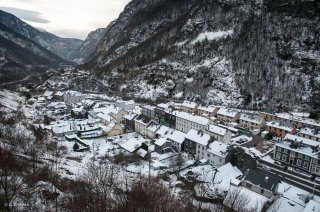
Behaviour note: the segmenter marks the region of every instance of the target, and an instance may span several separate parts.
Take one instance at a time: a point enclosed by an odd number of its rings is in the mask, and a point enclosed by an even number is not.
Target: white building
[[[76,104],[82,102],[86,97],[87,96],[79,92],[75,91],[66,91],[63,96],[64,100],[65,103],[68,104]]]
[[[252,130],[256,129],[260,129],[259,130],[265,126],[265,120],[257,115],[251,114],[241,114],[239,122],[240,127]]]
[[[175,151],[180,152],[182,151],[182,147],[183,143],[185,140],[186,134],[177,130],[176,130],[168,134],[167,135],[167,139],[171,144],[172,147]]]
[[[212,105],[208,105],[210,106],[199,106],[197,109],[197,114],[201,116],[208,117],[212,117],[216,116],[217,113],[220,108]]]
[[[191,129],[186,135],[185,139],[185,151],[194,156],[198,159],[204,159],[208,143],[209,143],[210,139],[210,135],[206,134],[201,130],[196,131],[196,130]]]
[[[232,132],[225,128],[211,124],[209,124],[206,130],[207,135],[208,134],[214,139],[221,142],[225,143],[229,143],[231,140],[232,136]]]
[[[174,112],[176,116],[176,129],[183,132],[187,133],[188,131],[192,129],[197,130],[202,130],[204,131],[209,123],[210,123],[210,120],[206,118],[200,116],[192,115],[188,113],[184,112],[180,112],[176,111],[177,112]]]
[[[136,109],[135,108],[135,104],[134,100],[126,101],[121,100],[117,100],[115,103],[115,106],[118,107],[119,107],[127,111],[132,110]]]
[[[218,112],[217,113],[217,118],[219,121],[228,122],[233,122],[238,121],[240,117],[240,113],[237,111],[231,109],[225,108],[220,108]]]
[[[207,159],[209,163],[210,164],[214,166],[219,167],[225,164],[225,159],[227,155],[227,149],[229,145],[226,144],[218,141],[214,141],[208,145],[208,149],[206,150],[205,159]]]
[[[304,128],[302,129],[298,132],[298,134],[299,136],[305,138],[312,139],[310,140],[319,141],[320,143],[320,130],[318,129]]]
[[[189,101],[185,101],[181,104],[180,108],[182,111],[190,113],[195,113],[198,107],[198,104],[194,102]]]
[[[153,121],[150,121],[146,129],[146,135],[148,138],[153,139],[155,138],[156,132],[160,127],[161,125]]]
[[[140,115],[136,118],[135,119],[135,131],[140,134],[146,136],[147,136],[147,127],[150,122],[147,118],[146,120],[142,115]]]

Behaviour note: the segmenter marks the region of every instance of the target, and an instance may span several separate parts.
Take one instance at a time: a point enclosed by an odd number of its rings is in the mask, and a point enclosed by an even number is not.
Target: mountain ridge
[[[2,23],[12,30],[36,42],[50,51],[58,55],[66,60],[72,61],[74,59],[74,56],[82,42],[82,40],[73,38],[62,38],[55,35],[46,31],[41,31],[33,27],[12,14],[6,12],[0,9],[0,23]]]
[[[90,60],[81,67],[94,70],[103,77],[106,83],[118,90],[118,94],[147,98],[197,98],[203,101],[214,103],[249,107],[253,108],[274,107],[278,109],[299,108],[316,108],[320,104],[319,83],[319,46],[320,42],[316,35],[320,28],[319,23],[319,2],[298,0],[292,1],[257,0],[227,1],[175,1],[162,0],[152,1],[138,1],[134,0],[129,3],[116,21],[110,25]],[[213,38],[209,36],[220,34],[224,35]]]

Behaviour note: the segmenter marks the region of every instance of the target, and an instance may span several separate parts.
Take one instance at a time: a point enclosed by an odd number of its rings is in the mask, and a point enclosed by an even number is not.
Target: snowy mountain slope
[[[46,49],[35,42],[13,31],[7,27],[0,23],[0,82],[5,82],[21,78],[27,75],[44,71],[50,67],[55,67],[61,64],[69,64],[69,63]]]
[[[41,30],[36,29],[28,24],[24,22],[15,16],[9,13],[0,10],[0,22],[12,30],[36,42],[50,51],[63,58],[72,62],[74,53],[79,47],[82,42],[82,40],[71,38],[62,38],[48,32]]]
[[[105,28],[99,28],[89,33],[87,37],[81,44],[75,53],[74,52],[73,58],[76,58],[73,60],[79,64],[81,64],[89,60],[92,55],[95,51],[95,50],[98,45],[100,41],[103,37],[104,36],[107,29]]]
[[[318,1],[288,0],[244,0],[238,1],[230,0],[226,1],[218,0],[214,1],[204,0],[167,0],[143,1],[133,0],[126,7],[117,20],[110,25],[92,57],[83,67],[96,70],[98,74],[105,77],[105,83],[110,85],[113,89],[124,95],[139,96],[151,98],[191,97],[198,96],[202,101],[217,103],[223,102],[229,104],[254,108],[261,107],[272,107],[280,109],[301,107],[316,108],[320,103],[320,83],[319,79],[320,49],[320,41],[317,35],[320,31],[319,16],[320,7]]]

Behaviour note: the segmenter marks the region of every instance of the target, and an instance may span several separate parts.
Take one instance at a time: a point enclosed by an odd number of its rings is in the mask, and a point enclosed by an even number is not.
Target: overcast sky
[[[1,4],[0,9],[15,15],[34,27],[44,29],[57,35],[63,37],[70,37],[84,39],[89,32],[101,27],[106,27],[112,20],[116,19],[130,0],[0,0]]]

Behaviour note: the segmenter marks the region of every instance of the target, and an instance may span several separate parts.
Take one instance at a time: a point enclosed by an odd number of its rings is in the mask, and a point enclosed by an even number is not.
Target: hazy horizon
[[[88,33],[98,28],[106,27],[109,23],[118,17],[123,10],[125,6],[130,0],[97,0],[93,1],[87,0],[58,0],[54,1],[44,0],[3,0],[0,9],[16,16],[36,28],[45,30],[58,36],[68,38],[76,38],[84,40]]]

